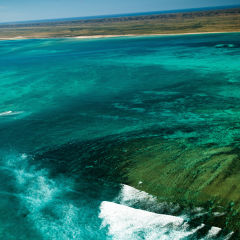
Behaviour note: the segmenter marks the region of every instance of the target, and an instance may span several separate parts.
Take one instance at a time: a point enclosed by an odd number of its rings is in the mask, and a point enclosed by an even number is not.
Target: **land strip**
[[[10,39],[33,38],[50,38],[73,37],[102,37],[106,36],[147,35],[170,34],[206,33],[211,32],[240,32],[240,8],[233,8],[231,9],[202,11],[194,12],[174,13],[149,15],[122,17],[96,19],[64,21],[39,22],[29,23],[7,24],[0,24],[0,39]]]

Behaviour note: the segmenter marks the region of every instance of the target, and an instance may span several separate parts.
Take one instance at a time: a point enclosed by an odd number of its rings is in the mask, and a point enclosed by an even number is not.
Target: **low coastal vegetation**
[[[194,12],[174,13],[150,15],[136,16],[109,18],[92,19],[84,20],[60,21],[26,23],[10,24],[0,24],[0,38],[14,38],[18,37],[29,38],[47,38],[68,37],[85,36],[108,35],[126,35],[131,34],[135,35],[152,34],[171,34],[190,33],[213,32],[238,32],[240,29],[240,8],[231,8],[233,9],[213,10]]]

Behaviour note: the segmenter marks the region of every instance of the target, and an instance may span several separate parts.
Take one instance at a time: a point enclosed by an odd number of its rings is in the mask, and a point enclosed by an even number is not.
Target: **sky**
[[[0,0],[0,22],[31,20],[50,19],[58,18],[79,17],[85,16],[106,15],[122,13],[129,13],[142,12],[155,11],[170,10],[191,8],[195,8],[230,5],[240,5],[240,0]]]

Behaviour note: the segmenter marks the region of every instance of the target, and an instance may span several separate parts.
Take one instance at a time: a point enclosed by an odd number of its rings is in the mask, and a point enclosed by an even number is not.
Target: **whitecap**
[[[172,214],[178,211],[180,207],[179,206],[178,204],[169,203],[165,202],[159,202],[156,197],[143,191],[137,189],[133,187],[123,184],[121,184],[121,189],[119,193],[118,197],[115,198],[114,202],[124,205],[132,207],[139,206],[144,209],[149,211],[166,212]],[[139,186],[141,187],[143,183],[140,179],[139,184],[140,182]]]
[[[17,115],[23,113],[22,111],[4,111],[6,112],[2,112],[1,111],[0,116],[8,116]]]
[[[209,231],[206,237],[208,238],[206,239],[210,239],[217,236],[219,234],[221,230],[221,228],[216,227],[212,227]]]
[[[188,225],[183,218],[169,215],[159,214],[154,213],[114,203],[105,201],[101,203],[99,216],[102,220],[102,228],[107,227],[109,236],[114,240],[122,240],[131,239],[138,240],[142,239],[149,240],[171,240],[169,239],[179,240],[192,234],[205,226],[202,224],[198,227],[192,230],[188,230]]]
[[[18,198],[23,209],[26,209],[26,219],[31,222],[33,227],[39,232],[43,239],[56,240],[82,239],[83,229],[79,220],[79,216],[81,216],[81,209],[75,206],[74,202],[64,200],[63,196],[71,186],[71,180],[67,179],[51,179],[47,170],[45,169],[39,169],[35,166],[29,163],[29,158],[25,153],[19,156],[13,155],[4,160],[5,166],[2,166],[13,173],[12,174],[15,180],[15,186],[18,193],[13,195]]]

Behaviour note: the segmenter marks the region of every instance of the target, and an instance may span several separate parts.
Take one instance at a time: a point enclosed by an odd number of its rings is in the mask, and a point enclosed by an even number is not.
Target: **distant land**
[[[62,19],[38,20],[0,24],[0,39],[42,38],[82,37],[95,37],[114,36],[168,34],[178,34],[218,32],[240,32],[240,6],[226,6],[224,7],[194,9],[186,9],[157,12],[139,13],[104,16],[87,17]]]

